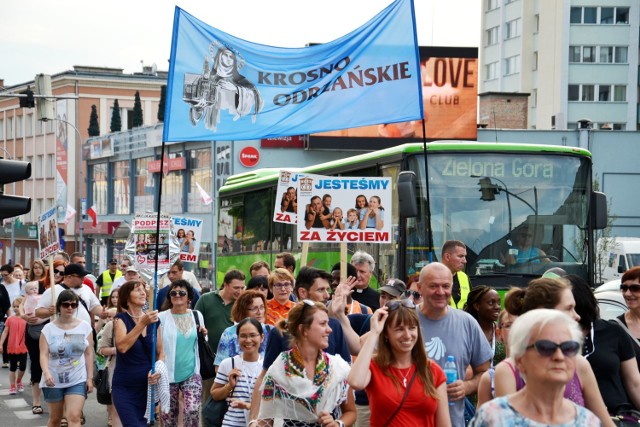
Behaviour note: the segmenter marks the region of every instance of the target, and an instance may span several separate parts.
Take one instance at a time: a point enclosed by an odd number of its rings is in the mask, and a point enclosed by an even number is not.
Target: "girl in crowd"
[[[376,196],[371,196],[369,199],[368,206],[364,209],[360,211],[360,229],[370,228],[374,228],[380,231],[384,226],[384,209],[381,205],[381,201],[380,197]]]
[[[229,400],[231,405],[223,420],[222,426],[246,426],[248,421],[248,413],[251,403],[251,394],[262,368],[262,357],[259,351],[265,340],[263,329],[264,325],[254,318],[248,317],[238,322],[236,330],[236,338],[240,346],[241,354],[237,354],[225,359],[220,363],[215,381],[210,391],[213,400]]]
[[[93,356],[93,342],[91,326],[76,317],[80,298],[71,290],[64,290],[59,295],[56,304],[56,317],[54,321],[45,325],[40,336],[40,359],[43,375],[40,385],[49,409],[49,426],[60,426],[64,410],[69,427],[75,427],[80,426],[83,408],[87,393],[92,392],[93,387],[92,383],[94,363]]]
[[[27,349],[25,343],[25,339],[26,321],[20,317],[20,308],[23,301],[24,297],[18,297],[13,302],[14,315],[8,317],[5,323],[5,326],[0,339],[0,350],[2,350],[4,342],[8,343],[7,348],[10,367],[9,379],[10,383],[10,389],[9,394],[14,395],[19,392],[24,392],[24,387],[22,381],[23,376],[25,372],[27,363]],[[15,372],[18,371],[17,378]]]
[[[163,310],[159,316],[163,331],[162,338],[169,383],[171,400],[169,413],[161,413],[163,425],[169,427],[178,426],[179,410],[179,396],[181,392],[184,397],[184,402],[182,416],[184,427],[198,427],[202,386],[202,380],[200,376],[200,362],[198,350],[197,327],[194,316],[197,315],[200,328],[205,335],[207,333],[202,314],[189,308],[195,294],[192,286],[186,280],[177,280],[170,285],[168,296],[163,305]]]
[[[451,426],[445,374],[438,364],[428,360],[423,344],[418,317],[415,306],[410,299],[389,301],[372,315],[370,332],[349,374],[349,384],[356,390],[366,389],[371,409],[370,426],[402,425],[407,426]],[[375,345],[378,353],[374,356]]]
[[[222,334],[219,343],[214,364],[219,367],[223,360],[237,355],[241,353],[241,347],[238,338],[238,325],[243,319],[250,318],[256,319],[261,325],[262,334],[264,338],[258,349],[260,356],[264,355],[265,348],[268,335],[272,328],[271,326],[265,324],[266,300],[262,293],[255,291],[244,291],[235,302],[231,314],[231,318],[236,324],[225,329]]]
[[[526,313],[516,320],[512,328],[512,338],[510,344],[510,351],[518,369],[527,379],[527,386],[513,394],[492,400],[481,407],[471,425],[475,427],[504,426],[556,425],[568,426],[595,427],[602,425],[596,415],[563,396],[564,390],[573,379],[582,341],[582,335],[577,323],[564,313],[557,310],[543,309],[536,309]]]
[[[339,426],[352,425],[356,417],[356,412],[353,394],[346,383],[350,365],[340,357],[329,355],[322,350],[328,346],[328,337],[331,332],[328,321],[328,311],[324,304],[308,300],[304,300],[290,310],[287,321],[282,320],[277,325],[280,330],[288,332],[292,338],[292,349],[281,353],[268,370],[262,384],[262,395],[258,419],[250,421],[249,426],[273,426],[275,420],[283,420],[285,426]]]
[[[505,298],[505,309],[511,314],[520,316],[531,310],[539,308],[555,309],[563,312],[576,321],[581,319],[575,310],[575,302],[569,282],[563,279],[548,278],[544,277],[530,281],[526,289],[515,288],[510,291]],[[566,385],[563,395],[577,404],[585,407],[597,415],[605,426],[613,426],[602,397],[598,388],[594,373],[585,357],[578,355],[576,359],[576,368],[571,379]],[[495,375],[495,390],[498,397],[514,393],[525,386],[525,380],[519,371],[512,353],[510,358],[504,360],[496,366]],[[515,336],[513,329],[510,334],[512,342]]]
[[[143,308],[147,302],[146,285],[144,281],[130,281],[124,283],[119,289],[118,312],[114,321],[114,331],[118,362],[115,367],[112,385],[112,400],[121,420],[125,421],[127,427],[147,427],[145,416],[148,383],[156,384],[160,376],[158,372],[150,375],[151,367],[152,335],[153,323],[157,323],[159,319],[157,310],[144,313]],[[156,360],[164,360],[162,330],[158,324],[156,348]]]
[[[500,296],[496,290],[487,286],[482,285],[474,287],[469,293],[468,297],[463,309],[473,317],[474,317],[479,324],[488,342],[492,349],[494,357],[491,364],[492,367],[501,361],[505,358],[505,352],[504,345],[500,340],[496,338],[496,322],[500,315],[501,305]]]
[[[45,272],[46,270],[44,264],[41,259],[37,259],[32,262],[31,267],[28,272],[27,277],[28,282],[38,282],[42,280],[45,276]]]

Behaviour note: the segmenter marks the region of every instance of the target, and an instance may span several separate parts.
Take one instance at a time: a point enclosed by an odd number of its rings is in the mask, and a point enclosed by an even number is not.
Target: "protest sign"
[[[297,173],[286,170],[281,170],[278,183],[277,190],[273,221],[289,224],[297,224],[297,210],[298,206],[297,199],[297,183],[296,179]]]
[[[176,236],[180,250],[180,260],[184,262],[196,263],[199,255],[203,221],[202,219],[189,218],[178,216],[172,216],[173,232]]]
[[[44,260],[44,259],[60,250],[60,246],[57,221],[56,216],[57,209],[53,207],[39,216],[38,220],[39,242],[39,251],[40,253],[39,258]]]

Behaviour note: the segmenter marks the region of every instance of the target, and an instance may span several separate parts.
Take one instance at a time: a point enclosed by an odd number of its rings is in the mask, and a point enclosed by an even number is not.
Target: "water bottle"
[[[446,383],[449,384],[454,382],[458,379],[457,370],[455,362],[455,359],[453,355],[449,355],[445,364],[444,365],[444,372],[446,376]],[[454,402],[449,401],[449,406],[453,406]]]

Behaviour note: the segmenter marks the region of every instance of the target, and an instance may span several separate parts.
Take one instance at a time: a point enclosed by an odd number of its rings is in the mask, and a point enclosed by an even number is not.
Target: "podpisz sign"
[[[258,163],[260,159],[260,155],[259,150],[252,146],[247,146],[242,149],[239,154],[239,160],[242,165],[246,167],[255,167]]]

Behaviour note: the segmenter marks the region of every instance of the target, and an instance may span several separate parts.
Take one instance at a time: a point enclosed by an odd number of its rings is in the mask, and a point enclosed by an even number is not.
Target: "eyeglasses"
[[[421,296],[420,292],[407,290],[404,294],[404,298],[408,298],[411,297],[415,300],[419,300],[421,297]]]
[[[54,275],[59,275],[64,276],[64,270],[55,270]]]
[[[640,284],[630,284],[632,285],[621,284],[620,287],[621,292],[625,292],[629,290],[630,291],[634,293],[636,292],[640,292]]]
[[[187,291],[182,290],[178,291],[174,290],[169,293],[169,295],[172,297],[184,297],[187,295]]]
[[[262,312],[266,311],[266,309],[264,305],[259,305],[261,306],[258,306],[251,308],[248,309],[249,312],[254,313]]]
[[[75,309],[78,307],[78,303],[76,302],[63,302],[62,301],[61,306],[68,309]]]
[[[404,299],[400,300],[396,300],[388,301],[385,305],[385,307],[387,307],[389,311],[393,311],[399,309],[401,305],[402,306],[406,308],[415,308],[415,305],[411,299]]]
[[[282,290],[288,288],[292,286],[291,282],[279,282],[273,284],[273,288],[281,289]]]
[[[546,357],[551,357],[556,351],[559,347],[564,356],[568,357],[572,357],[576,356],[580,349],[580,343],[576,341],[565,341],[558,344],[549,340],[539,340],[530,345],[525,348],[528,350],[534,348],[541,356]]]
[[[246,340],[247,339],[255,339],[260,337],[260,334],[254,333],[250,334],[241,334],[237,337],[240,339]]]

